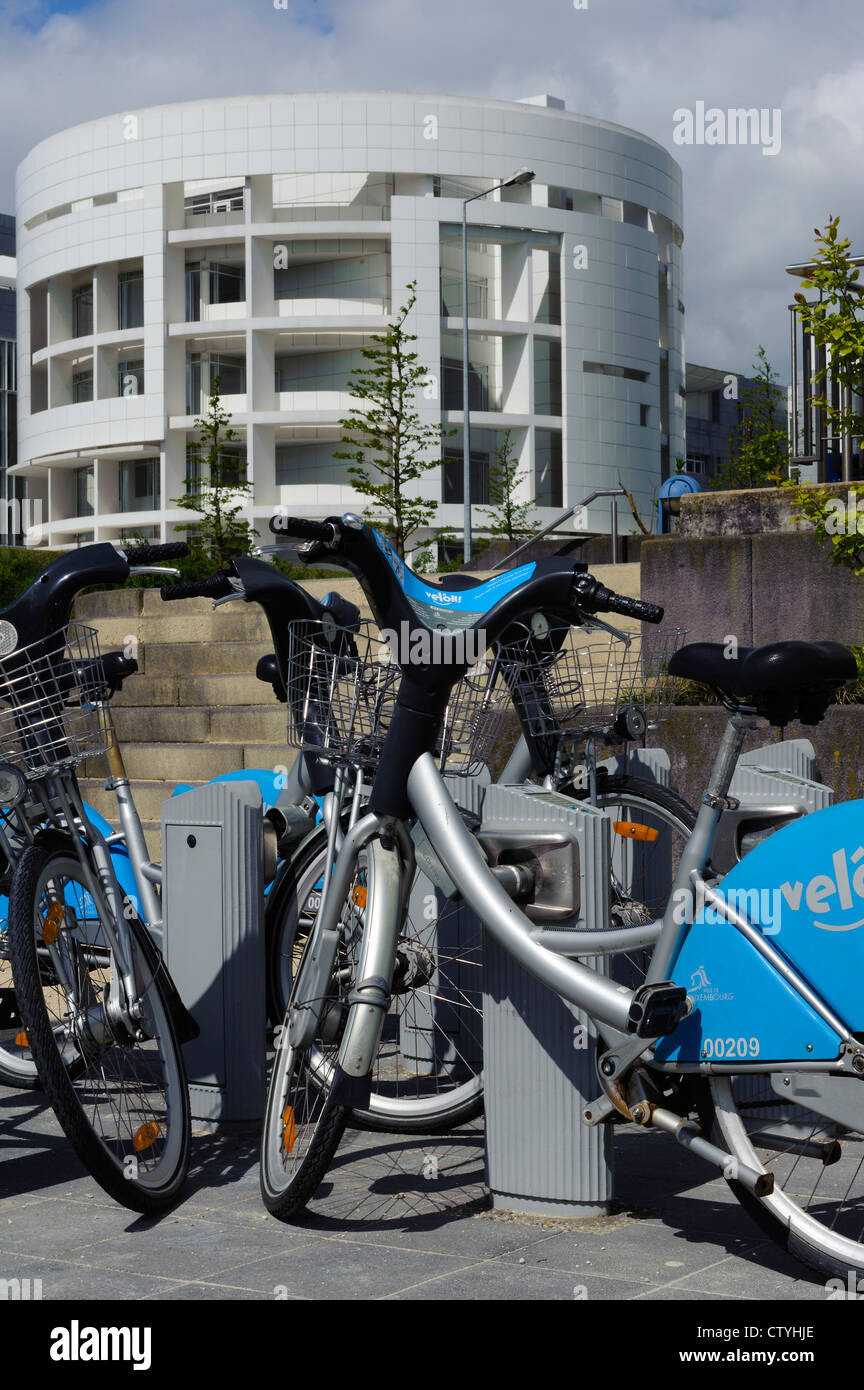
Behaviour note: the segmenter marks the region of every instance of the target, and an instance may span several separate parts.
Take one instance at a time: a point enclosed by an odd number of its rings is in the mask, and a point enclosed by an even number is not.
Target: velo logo
[[[817,874],[805,885],[800,881],[782,883],[780,891],[792,911],[800,911],[802,900],[812,914],[830,914],[832,919],[824,918],[820,920],[814,915],[813,925],[821,930],[836,932],[852,931],[864,925],[864,915],[859,915],[864,907],[864,849],[860,845],[850,856],[845,849],[840,849],[832,854],[833,875]],[[839,916],[854,910],[856,920],[851,921],[835,920]],[[850,873],[850,866],[856,866]]]

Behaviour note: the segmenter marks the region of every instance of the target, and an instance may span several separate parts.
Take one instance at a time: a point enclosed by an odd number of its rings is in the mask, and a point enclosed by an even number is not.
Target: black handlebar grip
[[[269,525],[270,531],[277,535],[283,534],[295,538],[311,541],[321,541],[328,543],[334,540],[336,534],[334,525],[329,522],[319,522],[302,518],[288,517],[278,513],[271,518]]]
[[[236,592],[231,584],[227,574],[219,572],[200,581],[161,587],[160,592],[163,601],[172,601],[198,597],[204,597],[214,599],[227,596]]]
[[[150,546],[131,545],[123,550],[131,567],[138,565],[156,563],[160,561],[186,557],[189,553],[189,548],[187,542],[174,542]]]
[[[585,614],[604,612],[612,613],[653,624],[659,624],[664,616],[664,608],[641,600],[619,595],[607,589],[588,573],[580,573],[575,576],[571,593],[572,600],[578,610]]]
[[[604,604],[604,611],[617,614],[652,624],[658,624],[662,622],[664,615],[663,607],[637,599],[622,596],[605,590],[609,600]]]

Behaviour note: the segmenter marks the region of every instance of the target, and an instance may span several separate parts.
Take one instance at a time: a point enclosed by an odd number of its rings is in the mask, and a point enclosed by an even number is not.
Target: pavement
[[[258,1192],[258,1136],[225,1138],[195,1134],[191,1176],[183,1201],[161,1221],[148,1220],[115,1204],[84,1171],[39,1093],[0,1089],[0,1279],[40,1279],[43,1300],[468,1300],[809,1301],[826,1301],[825,1284],[764,1238],[719,1177],[664,1135],[616,1131],[616,1200],[613,1212],[576,1221],[518,1215],[490,1208],[485,1188],[482,1120],[445,1136],[410,1138],[349,1131],[306,1216],[286,1226],[266,1214]]]

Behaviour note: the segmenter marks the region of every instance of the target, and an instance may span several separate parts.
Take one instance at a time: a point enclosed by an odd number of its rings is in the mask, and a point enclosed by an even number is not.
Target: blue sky
[[[28,149],[51,132],[116,111],[197,97],[300,90],[383,89],[515,99],[545,91],[564,98],[569,109],[634,127],[663,144],[682,165],[685,184],[685,288],[687,359],[746,372],[761,342],[784,380],[788,371],[788,303],[793,286],[783,267],[810,254],[814,226],[837,213],[857,250],[864,251],[864,4],[857,0],[589,0],[577,10],[572,0],[324,0],[293,0],[279,10],[268,0],[0,0],[0,210],[14,209],[14,169]],[[776,156],[763,156],[760,148],[674,144],[675,113],[701,103],[710,108],[754,107],[782,114],[782,144]]]

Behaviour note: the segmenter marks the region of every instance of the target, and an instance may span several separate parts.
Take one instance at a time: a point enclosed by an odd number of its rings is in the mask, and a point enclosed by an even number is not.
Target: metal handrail
[[[625,487],[619,485],[614,489],[597,489],[557,517],[544,528],[520,545],[517,549],[501,559],[493,566],[493,570],[510,563],[523,551],[556,529],[578,511],[600,497],[608,497],[612,499],[610,508],[611,520],[610,534],[611,538],[611,563],[617,563],[618,548],[617,515],[617,496],[627,496]]]

